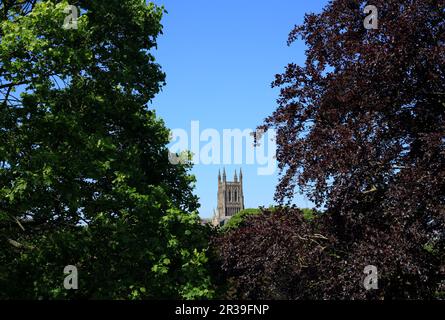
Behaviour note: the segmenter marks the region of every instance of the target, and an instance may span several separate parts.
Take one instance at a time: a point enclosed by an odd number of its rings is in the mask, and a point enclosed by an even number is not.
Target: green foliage
[[[265,210],[262,208],[250,208],[242,210],[229,219],[227,223],[221,228],[224,232],[236,229],[243,225],[247,219],[251,216],[260,214]],[[308,208],[304,208],[299,210],[305,219],[310,220],[314,219],[316,215],[316,210]],[[271,212],[274,212],[279,209],[278,207],[270,206],[267,210]]]
[[[313,209],[307,208],[303,208],[301,209],[300,209],[303,214],[304,218],[308,220],[311,220],[315,218],[316,216],[316,211]]]
[[[25,11],[18,5],[3,4],[0,25],[0,286],[0,298],[55,299],[78,298],[103,299],[212,298],[213,287],[208,270],[207,256],[209,228],[200,225],[196,212],[199,205],[193,190],[195,179],[189,172],[189,163],[174,165],[168,159],[169,130],[147,105],[164,84],[165,77],[151,52],[162,29],[161,21],[163,9],[139,0],[112,0],[108,1],[78,1],[82,14],[78,22],[78,29],[65,30],[62,26],[66,15],[63,11],[68,1],[38,1],[35,5],[28,3]],[[67,291],[63,287],[65,265],[75,265],[79,271],[79,290]]]
[[[229,219],[225,225],[222,228],[223,231],[227,231],[235,229],[239,227],[245,222],[246,218],[250,216],[259,214],[262,212],[261,209],[249,208],[250,209],[245,209],[240,211]]]

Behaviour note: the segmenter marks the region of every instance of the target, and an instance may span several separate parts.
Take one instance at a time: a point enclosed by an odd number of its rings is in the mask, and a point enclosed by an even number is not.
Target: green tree
[[[193,193],[194,177],[189,174],[190,164],[172,165],[168,159],[169,130],[147,105],[164,84],[165,77],[151,52],[156,46],[156,39],[162,32],[161,18],[164,9],[140,0],[111,0],[107,1],[75,1],[80,13],[76,28],[63,28],[67,15],[68,1],[8,1],[1,4],[0,45],[0,287],[0,298],[110,298],[114,299],[165,298],[199,298],[212,296],[210,278],[206,270],[207,228],[201,226],[197,215],[198,199]],[[75,265],[79,271],[79,290],[66,291],[63,287],[65,265]]]

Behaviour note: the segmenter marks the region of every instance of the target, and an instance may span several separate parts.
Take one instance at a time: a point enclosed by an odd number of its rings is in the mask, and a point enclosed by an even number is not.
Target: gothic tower
[[[244,209],[243,179],[241,168],[239,175],[239,180],[236,171],[235,172],[233,181],[227,181],[226,173],[224,168],[222,178],[220,172],[218,174],[218,205],[213,220],[213,226],[222,225],[235,214]]]

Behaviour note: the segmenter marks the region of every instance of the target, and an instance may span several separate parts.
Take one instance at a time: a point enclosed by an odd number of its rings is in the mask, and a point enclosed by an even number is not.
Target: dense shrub
[[[303,212],[294,208],[285,208],[274,212],[266,211],[261,214],[249,216],[240,227],[220,235],[215,242],[223,273],[230,285],[226,297],[246,299],[404,299],[422,298],[433,299],[438,297],[440,278],[437,267],[441,257],[436,253],[413,241],[409,241],[404,237],[399,226],[395,225],[380,229],[370,228],[364,231],[360,238],[355,241],[349,241],[339,236],[331,216],[323,215],[309,220],[303,217]],[[369,265],[374,265],[378,272],[378,290],[366,290],[364,284],[365,277],[364,268]]]
[[[305,219],[302,212],[298,210],[280,211],[266,211],[260,214],[249,216],[240,227],[224,234],[215,240],[223,271],[232,286],[228,296],[245,299],[294,299],[311,297],[311,288],[317,285],[318,267],[333,259],[328,253],[332,251],[334,240],[326,237],[326,231],[318,229],[316,225]]]

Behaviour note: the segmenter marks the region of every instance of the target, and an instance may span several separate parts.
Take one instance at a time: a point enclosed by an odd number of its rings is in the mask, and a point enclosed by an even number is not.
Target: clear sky
[[[282,72],[287,63],[292,62],[303,65],[305,58],[305,47],[303,42],[299,41],[290,47],[286,45],[287,36],[295,24],[303,23],[304,13],[319,12],[328,1],[320,0],[278,0],[274,1],[256,0],[243,1],[237,0],[153,0],[157,5],[164,5],[168,13],[163,18],[164,34],[158,39],[158,50],[154,53],[157,60],[167,74],[167,84],[162,92],[154,99],[152,106],[170,129],[178,128],[191,132],[191,121],[199,121],[201,130],[209,128],[215,129],[222,133],[222,129],[255,129],[269,115],[275,110],[278,91],[270,86],[275,74]],[[227,176],[232,180],[234,170],[242,167],[244,175],[245,207],[268,206],[272,204],[278,174],[262,176],[257,174],[258,165],[244,163],[240,165],[226,165]],[[196,191],[201,203],[200,213],[201,217],[211,217],[217,202],[217,172],[223,165],[209,165],[199,164],[194,167],[193,172],[197,179]],[[302,196],[297,196],[295,202],[302,207],[312,206],[310,202]]]

